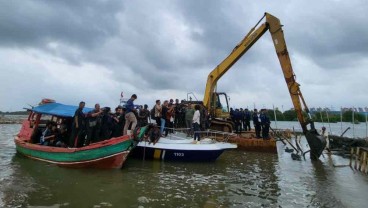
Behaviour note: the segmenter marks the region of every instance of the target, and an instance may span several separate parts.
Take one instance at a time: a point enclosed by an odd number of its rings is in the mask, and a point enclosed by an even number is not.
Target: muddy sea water
[[[29,159],[16,153],[13,137],[20,129],[20,125],[0,125],[0,207],[207,207],[356,207],[367,207],[368,201],[368,176],[354,171],[348,167],[336,167],[332,165],[347,165],[349,161],[338,156],[330,157],[326,155],[317,162],[312,162],[308,159],[300,161],[293,161],[288,153],[284,152],[283,144],[278,144],[278,154],[260,153],[247,152],[236,150],[224,152],[216,162],[208,163],[188,163],[149,161],[129,158],[122,169],[116,170],[68,169]],[[304,149],[308,148],[303,144]]]

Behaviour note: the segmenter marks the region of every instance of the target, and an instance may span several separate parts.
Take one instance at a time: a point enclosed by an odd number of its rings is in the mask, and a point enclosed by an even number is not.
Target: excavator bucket
[[[310,156],[311,160],[318,160],[326,146],[326,139],[322,136],[318,134],[315,130],[309,130],[305,135],[308,143],[310,147]]]

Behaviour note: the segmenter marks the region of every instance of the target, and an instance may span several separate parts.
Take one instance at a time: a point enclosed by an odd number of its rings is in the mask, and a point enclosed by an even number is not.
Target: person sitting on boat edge
[[[50,146],[52,144],[52,140],[55,139],[55,136],[57,132],[57,127],[56,123],[52,121],[48,121],[46,125],[46,129],[42,132],[42,137],[41,135],[40,141],[41,145]]]
[[[69,142],[69,146],[72,147],[77,147],[77,143],[81,143],[85,141],[79,141],[82,140],[82,134],[84,133],[85,129],[85,117],[86,117],[83,112],[83,108],[85,107],[85,102],[81,101],[78,108],[75,112],[73,119],[72,127],[72,131]]]
[[[200,107],[199,105],[195,105],[195,111],[193,117],[193,122],[192,120],[193,125],[194,135],[194,139],[193,143],[195,143],[199,144],[200,142],[200,132],[199,134],[200,128]],[[198,138],[198,142],[197,140]]]
[[[67,127],[65,125],[61,125],[59,130],[56,135],[56,140],[54,141],[54,145],[52,146],[61,147],[67,147],[67,145],[66,145],[68,141],[69,136],[67,131]]]
[[[134,130],[137,124],[137,119],[134,113],[137,110],[135,109],[134,108],[134,100],[138,99],[136,94],[133,94],[129,100],[127,102],[125,108],[126,106],[126,111],[125,120],[126,120],[123,132],[123,135],[127,135],[127,132],[130,125],[131,125],[131,130]]]

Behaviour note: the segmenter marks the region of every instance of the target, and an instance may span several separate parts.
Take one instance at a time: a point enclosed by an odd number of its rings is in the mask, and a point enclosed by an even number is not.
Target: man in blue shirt
[[[85,116],[83,112],[83,108],[85,107],[85,102],[81,101],[79,104],[79,108],[76,110],[73,118],[72,131],[69,144],[70,147],[74,147],[81,146],[81,144],[83,144],[84,140],[83,142],[82,134],[85,129]]]
[[[126,120],[124,128],[123,135],[127,135],[127,131],[130,125],[131,125],[131,130],[132,132],[135,128],[137,124],[137,119],[134,113],[135,110],[136,112],[136,109],[134,109],[134,100],[138,99],[136,94],[133,94],[129,100],[127,102],[125,106],[126,108],[125,120]]]
[[[269,139],[269,133],[270,123],[271,123],[269,118],[268,116],[267,109],[262,109],[261,111],[260,120],[261,118],[262,134],[262,138],[265,139]]]
[[[245,131],[249,131],[251,130],[250,123],[251,118],[251,114],[248,109],[247,107],[244,112],[244,127]]]

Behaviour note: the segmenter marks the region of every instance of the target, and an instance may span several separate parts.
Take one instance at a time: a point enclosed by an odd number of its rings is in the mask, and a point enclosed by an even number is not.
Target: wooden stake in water
[[[354,113],[355,109],[353,106],[352,112],[352,116],[353,130],[353,138],[355,138],[355,124]]]
[[[322,126],[324,126],[323,116],[322,115],[322,111],[320,111],[320,115],[322,123]]]
[[[329,134],[332,134],[330,122],[329,117],[328,111],[326,109],[326,114],[329,127]]]
[[[341,135],[343,133],[343,129],[342,124],[343,120],[342,119],[342,106],[340,109],[340,116],[341,130]]]
[[[277,118],[275,108],[273,104],[273,108],[275,120],[275,128],[278,129],[277,126]]]
[[[368,117],[367,119],[368,115],[368,110],[366,107],[365,114],[365,137],[368,138]]]

